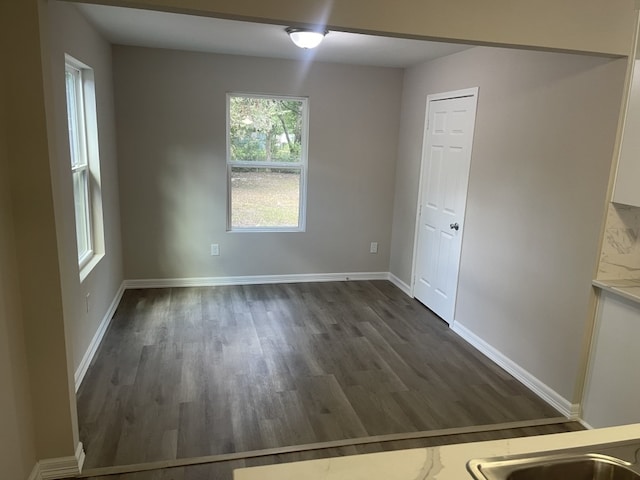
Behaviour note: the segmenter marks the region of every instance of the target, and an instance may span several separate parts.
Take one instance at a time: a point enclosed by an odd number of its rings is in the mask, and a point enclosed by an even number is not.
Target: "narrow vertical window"
[[[228,203],[228,229],[234,231],[301,231],[305,229],[308,117],[306,98],[235,94],[229,94],[227,104],[227,139]]]
[[[97,135],[95,118],[87,118],[95,115],[95,96],[91,95],[86,95],[87,75],[92,76],[92,70],[67,56],[67,61],[65,67],[65,78],[67,109],[67,118],[69,141],[70,167],[72,178],[78,259],[80,270],[87,265],[96,252],[93,224],[93,211],[91,186],[92,182],[92,175],[91,162],[97,162]],[[87,98],[94,103],[88,109]],[[92,140],[95,145],[90,149]]]
[[[67,108],[71,166],[73,185],[76,227],[76,234],[79,262],[81,268],[88,261],[92,254],[91,215],[89,188],[89,175],[86,140],[86,127],[84,111],[84,101],[82,89],[82,71],[74,66],[67,64],[65,69]]]

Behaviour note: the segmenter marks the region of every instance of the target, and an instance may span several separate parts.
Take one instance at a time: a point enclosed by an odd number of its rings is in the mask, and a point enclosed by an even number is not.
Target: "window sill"
[[[288,233],[304,232],[307,231],[303,228],[298,228],[294,227],[292,228],[239,228],[227,230],[227,233]]]
[[[80,270],[80,283],[84,282],[85,280],[105,255],[103,254],[94,254],[90,260]]]

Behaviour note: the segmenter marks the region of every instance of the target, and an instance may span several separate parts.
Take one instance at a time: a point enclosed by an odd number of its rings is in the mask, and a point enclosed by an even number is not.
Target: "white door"
[[[449,324],[453,323],[464,224],[468,182],[478,88],[428,96],[426,124],[423,148],[415,250],[414,255],[414,297],[423,303]]]

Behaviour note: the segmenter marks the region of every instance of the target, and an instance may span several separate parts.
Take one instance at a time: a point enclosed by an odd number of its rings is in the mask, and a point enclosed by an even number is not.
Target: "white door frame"
[[[477,116],[477,102],[479,87],[473,87],[469,88],[434,94],[427,95],[423,136],[423,142],[421,152],[419,179],[419,187],[416,205],[415,225],[413,251],[410,292],[412,297],[414,297],[416,278],[418,241],[420,226],[420,208],[423,192],[423,173],[425,169],[425,154],[424,150],[426,146],[428,132],[429,110],[432,101],[451,99],[459,97],[474,96],[476,101],[474,112]],[[456,299],[454,303],[454,312],[450,327],[453,327],[455,320],[455,311],[457,304],[457,283],[456,288]],[[465,199],[465,205],[463,218],[466,218],[466,207],[467,199]],[[475,131],[475,119],[474,126],[471,131],[472,139]],[[464,242],[464,234],[465,228],[463,228],[461,242]],[[473,139],[469,154],[472,155],[473,145]],[[468,183],[467,185],[467,194],[468,192]],[[458,271],[460,265],[458,262]],[[457,281],[459,284],[459,276]]]

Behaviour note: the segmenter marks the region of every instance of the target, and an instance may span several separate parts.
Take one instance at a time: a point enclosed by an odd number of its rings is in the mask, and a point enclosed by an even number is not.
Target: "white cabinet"
[[[583,402],[583,420],[595,428],[640,422],[640,377],[638,370],[640,363],[640,303],[628,300],[616,294],[601,291],[591,356],[590,365]]]
[[[620,152],[613,197],[613,202],[640,207],[640,60],[635,59],[628,102],[621,143]]]

